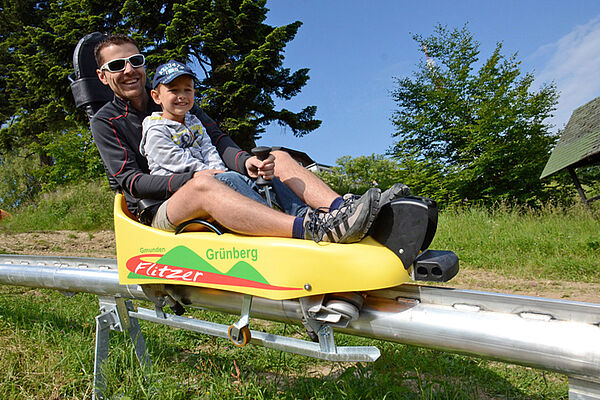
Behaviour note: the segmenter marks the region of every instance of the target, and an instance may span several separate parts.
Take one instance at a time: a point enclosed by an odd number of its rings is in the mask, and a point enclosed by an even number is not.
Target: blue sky
[[[318,162],[333,165],[338,157],[383,154],[394,142],[392,135],[394,129],[390,119],[396,107],[390,93],[394,88],[394,77],[411,76],[424,56],[412,34],[430,35],[438,23],[454,28],[468,23],[468,28],[480,45],[480,59],[487,59],[498,41],[503,43],[503,54],[508,56],[518,52],[522,72],[532,72],[536,78],[536,86],[554,80],[560,93],[559,105],[551,122],[557,127],[563,127],[575,108],[600,95],[600,1],[596,0],[447,1],[355,0],[270,0],[266,5],[270,9],[266,22],[274,27],[300,20],[303,24],[296,37],[286,48],[284,66],[291,69],[309,68],[310,79],[300,94],[289,101],[278,103],[278,107],[299,111],[307,105],[317,105],[317,118],[323,121],[321,127],[303,138],[295,138],[290,130],[275,124],[269,126],[259,144],[285,146],[306,152]]]

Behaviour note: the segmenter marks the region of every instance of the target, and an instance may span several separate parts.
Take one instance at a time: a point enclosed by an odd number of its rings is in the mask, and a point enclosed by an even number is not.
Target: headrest
[[[83,37],[78,43],[74,51],[73,58],[74,73],[68,76],[71,83],[71,88],[75,101],[76,107],[85,110],[90,119],[103,105],[112,100],[114,96],[112,90],[98,79],[96,71],[97,67],[94,55],[94,49],[96,45],[105,35],[98,32],[94,32]]]

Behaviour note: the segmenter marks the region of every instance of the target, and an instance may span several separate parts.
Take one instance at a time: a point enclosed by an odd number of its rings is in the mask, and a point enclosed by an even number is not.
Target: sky
[[[532,73],[536,78],[531,90],[537,90],[542,84],[554,82],[560,95],[554,117],[549,120],[555,131],[566,124],[573,110],[600,95],[600,0],[524,0],[470,1],[340,0],[269,0],[266,24],[280,26],[299,20],[303,23],[296,36],[286,47],[284,65],[293,71],[308,67],[310,79],[300,94],[290,100],[277,102],[277,107],[297,112],[309,105],[317,106],[316,118],[322,120],[321,127],[301,138],[295,138],[289,128],[272,123],[257,144],[271,146],[284,146],[305,152],[320,164],[335,165],[338,158],[347,155],[352,157],[384,153],[394,143],[392,117],[397,107],[390,94],[395,88],[395,78],[411,77],[425,57],[420,46],[411,38],[415,34],[430,36],[439,23],[453,29],[466,26],[480,44],[480,60],[487,60],[499,41],[503,43],[502,55],[509,56],[516,53],[523,73]]]

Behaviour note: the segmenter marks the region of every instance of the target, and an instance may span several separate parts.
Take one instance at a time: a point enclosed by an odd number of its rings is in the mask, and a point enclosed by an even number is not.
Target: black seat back
[[[85,111],[90,120],[102,106],[113,99],[114,95],[111,89],[100,81],[97,75],[96,71],[98,67],[95,60],[94,53],[94,49],[96,45],[105,35],[98,32],[94,32],[83,37],[78,43],[74,51],[73,60],[74,72],[69,75],[70,85],[75,102],[76,107]],[[105,166],[106,175],[112,190],[119,191],[119,186],[115,179],[109,173]]]
[[[105,35],[98,32],[94,32],[83,37],[79,42],[74,50],[73,59],[74,72],[69,76],[70,86],[74,97],[76,108],[84,110],[90,119],[103,105],[112,100],[114,96],[112,90],[101,82],[98,77],[96,71],[98,67],[94,57],[94,47]]]

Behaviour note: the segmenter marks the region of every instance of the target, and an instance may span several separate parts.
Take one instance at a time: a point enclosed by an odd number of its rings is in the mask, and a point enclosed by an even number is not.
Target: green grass
[[[251,345],[238,349],[225,340],[148,323],[141,321],[142,329],[154,364],[144,372],[136,360],[132,346],[123,333],[111,333],[111,351],[104,369],[107,379],[107,396],[112,399],[415,399],[567,399],[567,388],[565,377],[527,368],[396,344],[338,334],[339,345],[377,345],[383,353],[376,363],[331,363],[283,353]],[[0,399],[90,399],[92,387],[95,316],[99,313],[96,296],[80,294],[70,299],[54,291],[0,286]],[[302,334],[299,327],[253,320],[253,329],[259,327],[272,333],[294,335]],[[191,314],[220,323],[232,323],[236,317],[192,309]]]
[[[600,217],[581,206],[575,206],[567,209],[549,208],[538,210],[500,207],[493,211],[477,208],[444,211],[440,215],[437,233],[431,248],[450,249],[456,253],[461,261],[461,267],[476,269],[490,270],[503,275],[528,279],[542,279],[593,282],[600,282]]]
[[[113,228],[112,208],[114,193],[109,189],[105,179],[93,182],[89,182],[63,187],[55,192],[40,194],[34,203],[26,204],[11,212],[11,217],[0,220],[0,231],[25,232],[39,230],[69,230],[90,231]]]

